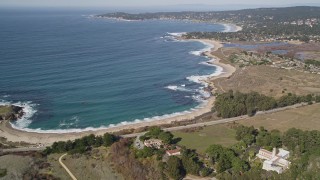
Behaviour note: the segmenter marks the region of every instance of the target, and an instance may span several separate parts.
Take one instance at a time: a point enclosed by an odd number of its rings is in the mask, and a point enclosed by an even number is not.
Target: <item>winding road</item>
[[[67,152],[65,155],[64,153],[61,157],[60,155],[59,161],[60,165],[64,168],[71,178],[73,180],[77,180],[77,179],[67,167],[62,161],[63,157],[67,155]]]

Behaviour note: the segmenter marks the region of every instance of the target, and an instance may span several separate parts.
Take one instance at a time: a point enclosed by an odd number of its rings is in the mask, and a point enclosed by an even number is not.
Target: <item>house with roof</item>
[[[261,148],[259,151],[259,154],[258,152],[257,157],[264,160],[262,169],[269,171],[274,171],[278,173],[279,174],[283,173],[287,168],[288,170],[291,163],[291,162],[287,160],[289,157],[290,152],[280,148],[278,154],[276,148],[274,148],[272,152],[269,151]]]
[[[167,150],[166,153],[168,156],[177,156],[181,155],[181,149],[179,148],[178,148],[171,150]]]

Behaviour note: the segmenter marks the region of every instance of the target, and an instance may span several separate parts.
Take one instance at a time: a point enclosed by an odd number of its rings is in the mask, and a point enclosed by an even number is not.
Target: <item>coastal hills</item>
[[[59,134],[23,132],[12,129],[8,124],[1,123],[0,135],[4,136],[0,143],[4,148],[0,155],[0,177],[7,177],[19,174],[17,177],[28,179],[67,179],[74,176],[81,179],[190,179],[320,179],[320,125],[319,121],[320,85],[320,7],[290,7],[286,8],[270,8],[250,9],[234,11],[151,13],[138,14],[116,13],[97,15],[98,18],[110,18],[120,20],[148,20],[153,19],[198,21],[212,23],[230,23],[242,27],[236,32],[193,32],[174,38],[212,43],[216,47],[201,54],[212,60],[207,62],[223,68],[225,74],[205,79],[213,96],[209,102],[209,111],[192,118],[168,119],[88,132]],[[290,153],[290,166],[281,174],[263,169],[264,162],[257,157],[261,149],[270,151],[277,148],[284,149]],[[14,106],[0,106],[1,119],[12,120],[23,116],[22,108]],[[28,140],[28,145],[14,144],[14,149],[11,141]],[[24,162],[20,167],[7,163],[14,160]]]

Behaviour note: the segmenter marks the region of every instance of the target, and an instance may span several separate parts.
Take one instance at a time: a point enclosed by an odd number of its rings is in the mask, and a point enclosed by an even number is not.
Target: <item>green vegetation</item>
[[[181,140],[178,144],[186,147],[190,149],[196,149],[197,153],[204,154],[208,146],[208,144],[219,144],[225,147],[229,147],[238,142],[235,138],[234,138],[236,134],[234,129],[230,128],[223,124],[223,125],[208,126],[200,129],[189,130],[173,132],[175,138],[180,138]]]
[[[218,173],[217,177],[220,179],[248,179],[249,177],[252,179],[264,179],[267,175],[271,179],[317,179],[320,175],[320,171],[310,171],[311,167],[310,163],[313,162],[312,166],[314,170],[317,166],[316,163],[319,163],[320,157],[320,131],[304,131],[293,128],[282,134],[279,131],[275,130],[269,132],[262,127],[259,130],[252,127],[240,126],[235,127],[236,133],[236,139],[240,140],[239,143],[233,145],[232,147],[228,148],[215,144],[208,147],[206,151],[207,155],[210,159],[210,162]],[[260,147],[271,150],[274,147],[286,147],[291,153],[292,158],[290,159],[292,164],[289,170],[280,175],[272,172],[267,172],[261,169],[261,162],[254,160],[255,155],[258,151]],[[315,158],[319,161],[313,159]]]
[[[259,94],[256,92],[247,93],[233,92],[231,89],[229,92],[218,95],[215,104],[215,109],[220,117],[227,118],[235,117],[247,114],[250,116],[254,116],[257,111],[263,111],[270,110],[275,108],[288,106],[300,103],[305,102],[312,104],[312,101],[318,98],[311,95],[303,96],[298,96],[290,93],[284,96],[277,100],[272,97],[267,96]]]
[[[44,151],[45,154],[57,153],[61,153],[68,152],[68,153],[73,154],[80,153],[80,154],[84,153],[89,150],[93,147],[99,147],[103,145],[103,146],[108,147],[118,140],[119,139],[115,136],[107,133],[102,136],[96,136],[92,134],[73,141],[66,141],[68,142],[61,141],[53,143],[52,147],[47,147]]]
[[[178,180],[183,178],[185,175],[185,171],[182,164],[181,160],[178,157],[172,156],[170,157],[169,158],[169,159],[167,163],[166,169],[170,177],[174,179],[174,180]]]
[[[173,135],[169,132],[162,131],[160,127],[151,127],[148,132],[144,135],[140,137],[140,140],[144,141],[145,140],[153,138],[155,139],[159,139],[163,141],[164,143],[168,144],[172,143],[173,139]]]
[[[5,177],[7,174],[7,169],[0,169],[0,178],[3,177]]]
[[[309,59],[307,60],[305,60],[305,64],[309,65],[313,65],[319,67],[320,67],[320,61]]]

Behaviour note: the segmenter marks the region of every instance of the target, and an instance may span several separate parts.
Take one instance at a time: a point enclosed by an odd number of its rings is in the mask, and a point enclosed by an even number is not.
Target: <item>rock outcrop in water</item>
[[[10,120],[10,121],[19,119],[20,118],[24,115],[23,108],[18,106],[10,105],[3,105],[5,106],[0,106],[0,121],[3,120]]]

